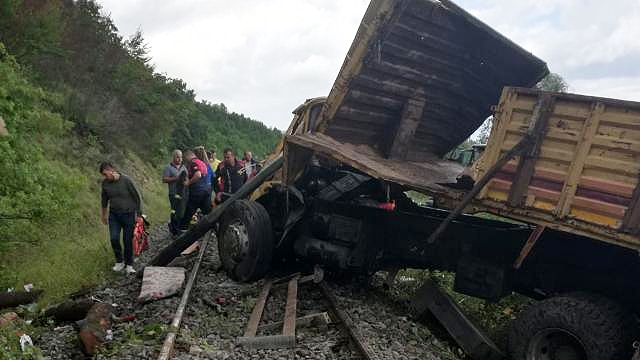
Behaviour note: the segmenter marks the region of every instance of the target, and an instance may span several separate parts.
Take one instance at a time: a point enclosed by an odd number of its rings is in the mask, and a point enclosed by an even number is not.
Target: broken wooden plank
[[[537,225],[530,235],[529,237],[523,246],[520,253],[518,257],[515,261],[513,265],[513,269],[519,269],[526,258],[537,241],[545,229],[546,227],[543,225]]]
[[[289,335],[273,335],[269,336],[257,336],[259,337],[251,336],[238,337],[238,344],[251,349],[272,349],[287,348],[291,348],[295,347],[295,336]]]
[[[318,326],[316,327],[324,328],[332,322],[327,312],[321,312],[307,315],[296,318],[296,328],[309,327]],[[258,332],[274,331],[275,330],[283,327],[284,322],[282,321],[272,323],[263,325],[258,327]]]
[[[296,319],[297,297],[297,292],[299,275],[289,281],[288,286],[288,292],[284,319],[283,330],[282,334],[286,336],[295,336]]]
[[[471,358],[478,360],[494,360],[503,359],[504,355],[500,349],[470,320],[451,298],[444,292],[432,280],[427,279],[414,295],[411,304],[411,308],[418,316],[423,314],[427,310],[431,312],[446,329],[454,339]]]
[[[266,301],[269,295],[272,284],[272,280],[266,280],[255,306],[250,316],[248,324],[243,337],[255,337],[259,323],[262,317]]]
[[[199,241],[196,241],[183,251],[182,251],[180,255],[189,255],[197,250],[199,245]]]

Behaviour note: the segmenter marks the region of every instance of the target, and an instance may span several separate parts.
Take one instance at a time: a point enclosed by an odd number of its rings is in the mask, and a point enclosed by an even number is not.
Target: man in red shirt
[[[197,158],[193,151],[188,150],[183,154],[188,172],[188,178],[185,182],[185,186],[189,188],[189,193],[185,212],[180,225],[181,230],[186,230],[192,217],[199,208],[206,216],[211,210],[211,184],[207,180],[207,167],[205,163]]]

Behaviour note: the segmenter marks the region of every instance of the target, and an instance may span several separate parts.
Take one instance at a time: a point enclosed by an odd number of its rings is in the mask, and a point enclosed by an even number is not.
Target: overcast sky
[[[148,45],[157,71],[182,79],[196,91],[198,98],[215,103],[223,103],[231,110],[261,121],[271,127],[286,129],[291,119],[291,111],[307,98],[327,95],[341,65],[369,1],[365,0],[137,0],[97,0],[102,4],[104,13],[110,15],[123,36],[127,38],[140,27]],[[550,69],[566,78],[572,92],[640,101],[640,0],[459,0],[455,2],[489,25],[547,62]]]

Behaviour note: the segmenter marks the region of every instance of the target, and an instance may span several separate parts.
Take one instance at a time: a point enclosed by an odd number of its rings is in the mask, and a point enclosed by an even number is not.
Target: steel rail
[[[332,311],[339,319],[346,328],[350,336],[365,360],[378,360],[377,356],[365,342],[363,337],[347,313],[341,310],[338,306],[338,302],[333,292],[324,281],[318,284],[324,295],[329,302]]]
[[[173,318],[170,328],[170,330],[165,340],[159,356],[157,360],[168,360],[171,358],[173,349],[181,321],[188,302],[191,290],[195,282],[200,265],[211,235],[205,237],[201,244],[200,251],[196,262],[191,272],[179,305]]]

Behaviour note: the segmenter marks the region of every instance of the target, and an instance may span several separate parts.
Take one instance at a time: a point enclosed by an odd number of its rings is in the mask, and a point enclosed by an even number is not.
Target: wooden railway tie
[[[305,282],[312,281],[317,282],[322,280],[322,275],[316,273],[307,276],[301,277],[300,272],[279,280],[266,280],[250,317],[247,327],[243,336],[238,338],[238,343],[246,348],[261,349],[294,348],[295,344],[296,314],[298,285]],[[282,324],[282,334],[278,335],[256,336],[268,297],[273,286],[288,281],[288,291],[284,317]],[[328,315],[320,313],[304,317],[306,324],[308,319],[326,319]]]

